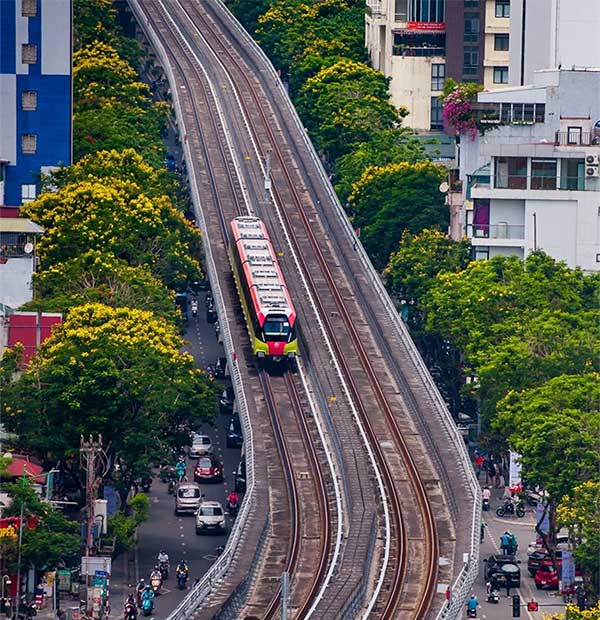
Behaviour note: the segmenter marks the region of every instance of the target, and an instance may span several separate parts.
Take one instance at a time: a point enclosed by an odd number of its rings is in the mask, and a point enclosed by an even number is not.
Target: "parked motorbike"
[[[505,503],[497,508],[496,511],[497,516],[502,517],[506,515],[512,515],[516,513],[517,517],[521,518],[525,516],[525,509],[523,503],[519,501],[516,503],[508,499]]]
[[[176,486],[176,480],[174,479],[170,479],[168,483],[168,485],[167,490],[169,494],[174,494]]]
[[[142,479],[141,484],[141,488],[144,493],[148,493],[150,489],[152,481],[152,477],[146,477]]]
[[[181,590],[185,589],[188,576],[186,572],[184,571],[178,571],[177,574],[177,580],[178,588]]]
[[[499,594],[498,590],[494,589],[491,589],[487,596],[487,601],[488,603],[497,604],[499,603]]]
[[[33,603],[28,603],[23,600],[20,604],[18,618],[17,618],[15,610],[14,620],[32,620],[33,617],[37,615],[37,606]]]

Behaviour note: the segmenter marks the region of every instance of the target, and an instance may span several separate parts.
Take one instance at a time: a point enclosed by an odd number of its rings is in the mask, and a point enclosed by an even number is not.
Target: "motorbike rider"
[[[169,557],[167,553],[163,550],[161,549],[158,554],[157,559],[157,560],[159,567],[163,564],[169,565]]]
[[[227,505],[233,507],[237,508],[239,503],[239,498],[236,492],[232,491],[227,497]]]
[[[152,609],[154,605],[154,592],[149,584],[147,584],[144,589],[142,593],[142,602],[143,604],[146,600],[150,602],[150,608]]]
[[[191,302],[191,307],[192,313],[195,317],[197,315],[198,311],[198,303],[194,298]]]
[[[159,580],[159,588],[161,587],[163,583],[163,579],[162,574],[158,565],[156,565],[150,574],[150,581],[151,585],[153,581],[157,579]]]
[[[138,583],[136,587],[136,594],[138,606],[141,606],[142,596],[142,594],[146,586],[145,581],[142,577]]]
[[[182,573],[186,576],[187,579],[189,572],[189,567],[185,559],[181,559],[177,566],[176,571],[178,575]]]
[[[123,610],[124,618],[126,620],[135,620],[137,617],[137,604],[133,594],[130,593],[127,598],[124,604]]]
[[[478,600],[474,593],[473,593],[467,603],[467,609],[468,613],[472,615],[476,615],[477,611],[478,604]]]
[[[185,479],[186,465],[184,460],[180,458],[176,465],[176,473],[178,481]]]
[[[482,491],[482,498],[483,510],[489,510],[489,505],[491,496],[491,492],[488,486],[485,486],[483,490]]]

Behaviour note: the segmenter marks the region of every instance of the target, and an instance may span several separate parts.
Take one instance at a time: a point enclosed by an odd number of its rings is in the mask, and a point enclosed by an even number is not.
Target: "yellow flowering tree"
[[[43,269],[93,250],[114,255],[132,265],[147,265],[169,288],[176,289],[184,287],[187,279],[196,279],[199,274],[199,263],[189,254],[194,253],[199,243],[199,233],[172,205],[167,196],[147,197],[134,182],[111,179],[110,183],[95,181],[87,181],[65,185],[59,192],[42,194],[38,199],[23,206],[22,214],[45,227],[45,233],[37,246]]]
[[[568,528],[571,538],[575,546],[574,554],[578,563],[586,569],[591,578],[590,580],[597,588],[600,584],[600,565],[598,561],[600,557],[600,480],[589,480],[575,487],[571,494],[564,496],[558,507],[557,512],[558,527],[564,526]]]
[[[375,266],[381,270],[385,267],[392,252],[397,249],[404,230],[417,234],[426,228],[447,226],[448,220],[448,210],[444,203],[444,197],[439,191],[439,183],[446,175],[442,167],[427,161],[413,164],[405,162],[378,167],[368,167],[354,186],[348,201],[349,208],[353,215],[354,226],[361,228],[361,240]]]
[[[44,270],[34,274],[34,299],[21,309],[26,310],[64,312],[76,306],[91,303],[100,303],[114,307],[127,307],[147,310],[174,323],[181,318],[174,304],[174,296],[150,271],[146,265],[130,266],[126,261],[116,258],[113,254],[92,250],[88,251],[64,262],[57,263]]]
[[[565,613],[548,614],[544,614],[544,620],[600,620],[600,602],[595,607],[585,610],[580,610],[575,604],[567,605]]]
[[[215,405],[215,389],[205,374],[197,368],[191,355],[181,351],[184,343],[173,326],[149,312],[127,308],[113,308],[98,304],[89,304],[72,309],[65,321],[43,345],[20,378],[2,391],[6,415],[2,418],[7,429],[17,433],[22,444],[48,460],[64,459],[68,463],[77,452],[80,435],[101,433],[113,459],[120,467],[112,473],[122,494],[126,496],[132,481],[149,472],[149,466],[164,444],[167,433],[183,423],[194,425],[213,416]]]

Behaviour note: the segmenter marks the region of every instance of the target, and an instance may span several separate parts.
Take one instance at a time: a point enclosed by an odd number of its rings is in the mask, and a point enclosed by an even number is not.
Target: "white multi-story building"
[[[596,0],[511,0],[509,85],[525,85],[533,83],[534,71],[545,69],[568,68],[575,66],[600,67],[600,46],[597,39],[600,28],[600,2]]]
[[[532,85],[479,93],[478,102],[483,119],[492,129],[472,140],[463,135],[460,146],[460,173],[466,198],[460,215],[465,234],[471,239],[476,259],[499,255],[515,255],[523,257],[533,250],[541,249],[572,267],[578,266],[591,272],[600,268],[600,69],[562,69],[535,71]]]

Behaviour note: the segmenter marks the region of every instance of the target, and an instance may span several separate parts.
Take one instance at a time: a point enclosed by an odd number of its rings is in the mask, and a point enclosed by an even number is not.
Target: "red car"
[[[559,574],[553,567],[551,563],[540,566],[534,577],[535,584],[537,589],[558,589],[559,585]],[[581,576],[580,570],[576,569],[575,574],[576,578]],[[559,566],[560,568],[560,562],[558,562]]]
[[[223,467],[221,463],[217,458],[210,456],[200,458],[194,469],[194,482],[213,481],[223,481]]]

